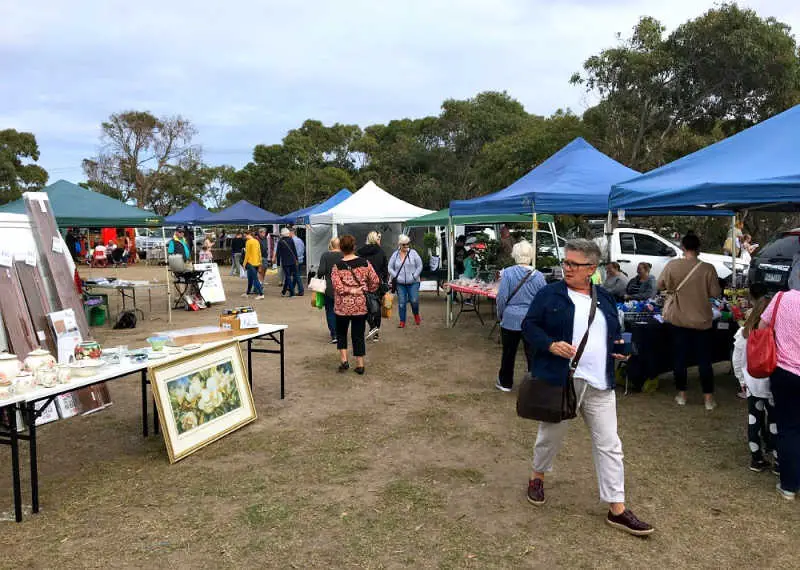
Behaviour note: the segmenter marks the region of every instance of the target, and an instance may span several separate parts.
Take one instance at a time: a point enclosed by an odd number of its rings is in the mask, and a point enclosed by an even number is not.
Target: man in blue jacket
[[[295,287],[297,287],[297,296],[303,296],[304,292],[303,286],[299,274],[299,262],[297,250],[289,229],[285,227],[281,229],[281,238],[277,244],[273,262],[277,262],[281,266],[284,276],[284,286],[281,294],[284,296],[288,293],[290,297],[295,297]]]
[[[563,262],[564,280],[548,285],[537,293],[522,324],[523,337],[534,350],[532,375],[555,385],[565,385],[572,366],[578,408],[590,432],[601,500],[610,504],[606,521],[609,525],[634,535],[645,536],[653,532],[653,527],[637,518],[625,505],[622,445],[617,430],[614,360],[627,358],[621,354],[621,336],[615,301],[607,291],[592,284],[592,275],[596,271],[601,255],[598,245],[589,240],[577,239],[567,243]],[[557,423],[541,422],[534,450],[533,469],[528,488],[528,501],[537,506],[545,504],[544,485],[545,473],[550,471],[568,429],[568,422]],[[590,326],[594,287],[596,296],[596,310]],[[576,363],[576,354],[585,336],[585,349]]]

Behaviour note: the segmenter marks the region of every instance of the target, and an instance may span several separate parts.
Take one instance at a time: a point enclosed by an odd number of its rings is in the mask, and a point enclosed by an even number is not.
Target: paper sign
[[[62,247],[62,243],[60,237],[56,236],[53,236],[52,241],[52,251],[59,254],[63,252]]]
[[[41,342],[45,342],[46,338],[44,331],[38,330],[36,332],[38,340]]]
[[[37,263],[36,255],[35,252],[30,252],[26,253],[24,260],[27,265],[35,267]]]
[[[47,209],[45,204],[45,200],[39,200],[39,202],[42,214],[43,213],[47,213]]]
[[[619,221],[625,221],[626,211],[623,209],[619,209],[618,211],[618,215]]]
[[[8,267],[11,267],[13,262],[13,255],[10,251],[4,250],[0,250],[0,265]]]
[[[720,330],[729,330],[730,326],[731,325],[727,322],[719,322],[717,325],[717,329]]]
[[[249,328],[258,328],[259,325],[258,320],[257,313],[254,312],[250,313],[243,313],[238,315],[238,319],[240,323],[240,328],[244,329]]]

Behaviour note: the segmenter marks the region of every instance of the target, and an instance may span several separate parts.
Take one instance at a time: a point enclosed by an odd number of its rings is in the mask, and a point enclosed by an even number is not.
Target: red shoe
[[[416,314],[418,315],[414,315],[414,320],[416,325],[420,325],[421,321],[421,319],[420,315]]]
[[[398,325],[398,328],[405,328],[405,323],[404,321],[400,321]]]

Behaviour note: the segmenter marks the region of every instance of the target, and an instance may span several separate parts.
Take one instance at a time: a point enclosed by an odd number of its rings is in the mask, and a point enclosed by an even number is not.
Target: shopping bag
[[[385,305],[381,308],[382,318],[391,318],[392,314],[392,306],[388,307]]]
[[[314,301],[313,305],[315,308],[322,309],[325,307],[325,297],[324,293],[315,292],[313,297]]]
[[[386,293],[383,297],[383,307],[389,310],[390,312],[394,305],[394,295],[390,293]]]
[[[778,311],[784,292],[779,292],[775,301],[776,306],[773,312],[771,322],[768,327],[761,329],[755,329],[750,331],[747,341],[747,370],[750,375],[755,378],[768,378],[774,371],[777,366],[777,350],[774,329],[778,316]]]
[[[308,288],[313,291],[320,293],[325,293],[327,284],[325,279],[323,278],[312,277],[309,281]]]
[[[240,266],[239,271],[239,278],[242,279],[247,279],[247,273],[245,268]]]

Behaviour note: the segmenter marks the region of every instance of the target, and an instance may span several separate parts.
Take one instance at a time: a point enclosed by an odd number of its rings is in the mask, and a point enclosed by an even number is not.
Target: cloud
[[[149,110],[159,115],[183,114],[196,124],[207,161],[243,165],[255,144],[278,142],[286,132],[308,118],[363,125],[437,113],[444,98],[467,98],[483,90],[507,90],[532,112],[546,115],[561,107],[581,112],[591,101],[567,80],[588,56],[614,43],[617,31],[626,36],[641,15],[652,15],[671,28],[715,5],[713,0],[634,1],[630,0],[494,0],[372,2],[364,0],[293,2],[266,1],[144,0],[135,3],[43,0],[33,3],[6,3],[0,31],[0,125],[35,132],[42,151],[41,165],[62,177],[81,180],[80,160],[96,151],[100,123],[113,112],[129,109]],[[755,0],[747,3],[761,13],[800,27],[800,6],[792,0]]]

